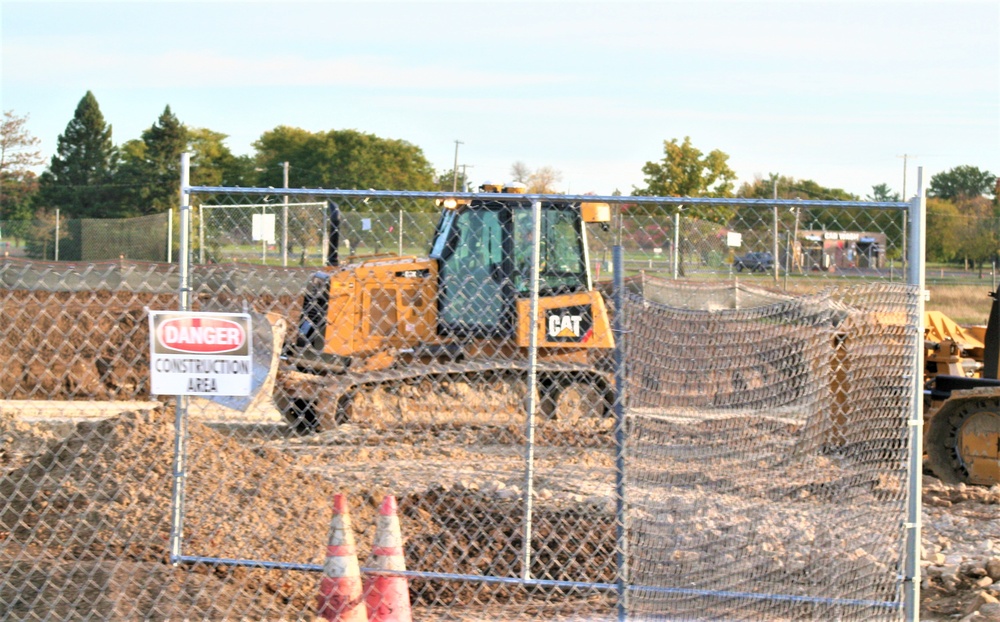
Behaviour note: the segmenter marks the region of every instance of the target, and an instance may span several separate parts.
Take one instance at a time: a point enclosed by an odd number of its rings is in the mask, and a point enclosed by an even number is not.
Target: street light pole
[[[458,140],[455,140],[455,149],[453,169],[453,192],[457,192],[458,166],[458,153],[459,145],[464,144],[464,143]]]

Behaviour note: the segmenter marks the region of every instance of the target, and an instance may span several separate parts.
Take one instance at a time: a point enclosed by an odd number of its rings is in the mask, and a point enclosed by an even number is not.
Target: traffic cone
[[[367,574],[364,583],[365,600],[369,613],[369,622],[412,622],[407,578],[403,576],[379,573]],[[397,504],[394,496],[387,495],[380,506],[372,549],[373,569],[380,571],[406,571],[403,553],[403,544],[397,510]]]
[[[368,617],[363,598],[362,583],[354,536],[345,495],[337,494],[334,499],[334,510],[331,522],[327,551],[317,602],[317,609],[320,620],[343,622],[367,622]]]

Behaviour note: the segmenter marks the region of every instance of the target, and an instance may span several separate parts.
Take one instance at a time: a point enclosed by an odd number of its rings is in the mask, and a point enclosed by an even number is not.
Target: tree
[[[235,156],[224,142],[228,135],[202,128],[191,128],[187,130],[188,136],[188,149],[191,153],[191,185],[216,186],[238,186],[249,187],[256,184],[257,173],[254,160],[249,156]]]
[[[45,162],[37,148],[40,141],[26,130],[27,118],[15,115],[12,111],[5,111],[0,127],[0,221],[7,221],[0,235],[14,238],[19,242],[25,237],[32,212],[32,203],[38,191],[38,178],[30,168],[40,166]]]
[[[55,212],[41,207],[34,214],[27,231],[25,250],[28,257],[46,260],[55,258],[57,221]],[[59,230],[58,244],[62,245],[70,237],[64,219],[60,216],[64,224]],[[66,259],[65,251],[61,250],[59,259]]]
[[[557,192],[555,186],[562,178],[562,173],[550,166],[542,166],[534,171],[528,178],[528,192],[539,194],[551,194]]]
[[[22,176],[32,168],[41,165],[45,162],[36,146],[40,143],[38,138],[28,132],[26,126],[28,119],[28,115],[21,117],[16,115],[11,111],[4,111],[3,120],[0,124],[0,175],[5,177],[14,176]]]
[[[997,176],[973,166],[963,165],[933,176],[928,187],[928,196],[944,199],[972,198],[993,195],[997,182]]]
[[[642,196],[703,197],[731,197],[736,176],[728,164],[728,155],[719,150],[714,150],[705,155],[691,144],[690,137],[685,137],[683,143],[678,144],[677,138],[664,142],[664,158],[658,162],[648,162],[641,168],[645,176],[646,187],[635,190],[635,194]]]
[[[510,172],[511,176],[511,181],[517,183],[528,184],[532,173],[529,167],[523,161],[516,161],[511,166]]]
[[[554,194],[558,192],[556,185],[562,178],[562,173],[551,166],[542,166],[534,171],[522,161],[516,161],[510,166],[511,183],[519,183],[525,185],[527,192],[535,194]]]
[[[436,179],[436,189],[443,192],[448,192],[452,190],[456,180],[454,169],[448,169],[440,173]],[[460,170],[457,176],[457,187],[459,192],[465,191],[468,187],[469,181],[464,172]]]
[[[997,256],[1000,245],[1000,234],[997,230],[997,216],[994,211],[992,202],[983,196],[971,197],[961,196],[954,202],[958,211],[964,218],[964,227],[959,228],[960,242],[959,257],[963,258],[967,263],[971,261],[978,268],[980,278],[982,278],[984,265],[994,260]]]
[[[155,123],[142,133],[141,139],[128,141],[122,148],[123,161],[118,179],[127,189],[127,196],[119,210],[119,216],[133,216],[160,213],[179,206],[180,156],[188,147],[188,130],[178,119],[167,105]]]
[[[382,138],[353,130],[333,130],[315,133],[286,126],[281,126],[263,134],[253,145],[257,151],[257,165],[264,171],[259,182],[277,187],[281,185],[281,173],[277,166],[286,160],[300,172],[295,184],[305,187],[358,189],[431,190],[436,188],[434,171],[421,149],[403,140]]]
[[[793,200],[857,200],[856,196],[841,189],[824,187],[812,180],[797,180],[792,177],[771,173],[766,180],[758,174],[753,182],[744,182],[736,192],[736,197],[745,198],[768,199],[774,198]]]
[[[867,200],[877,202],[899,202],[901,194],[892,192],[888,185],[884,183],[872,186],[872,194],[866,197]]]
[[[960,255],[962,248],[962,238],[967,218],[961,214],[953,202],[947,200],[935,198],[928,198],[926,208],[926,259],[933,261],[944,262],[951,261]]]
[[[47,207],[61,209],[63,217],[79,218],[109,216],[108,212],[115,209],[116,197],[115,188],[111,185],[119,163],[119,153],[112,141],[112,128],[105,121],[95,96],[89,90],[79,103],[64,133],[58,137],[57,154],[52,157],[48,169],[40,177],[40,202]]]

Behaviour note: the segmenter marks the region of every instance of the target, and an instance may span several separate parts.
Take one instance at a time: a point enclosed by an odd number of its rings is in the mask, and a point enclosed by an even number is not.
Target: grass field
[[[989,280],[985,280],[981,285],[959,284],[929,284],[927,288],[930,293],[930,299],[925,304],[925,310],[940,311],[962,325],[986,324],[989,314],[992,300],[989,296],[992,284]]]

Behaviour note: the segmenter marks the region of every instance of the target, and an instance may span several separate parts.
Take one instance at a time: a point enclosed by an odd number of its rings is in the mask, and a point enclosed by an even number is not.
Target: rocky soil
[[[332,495],[347,492],[363,564],[368,556],[376,508],[385,494],[398,495],[409,568],[426,563],[437,572],[521,574],[521,558],[497,542],[519,542],[525,488],[523,475],[525,428],[517,398],[524,390],[501,379],[485,378],[475,387],[458,382],[437,396],[407,385],[366,395],[368,410],[382,413],[315,436],[299,437],[275,421],[224,423],[195,418],[189,424],[184,551],[207,555],[322,564]],[[175,439],[172,408],[136,410],[88,421],[24,418],[0,402],[0,619],[215,619],[295,619],[311,617],[319,575],[312,572],[202,563],[171,566],[169,519]],[[4,313],[9,322],[0,329],[0,397],[7,399],[147,399],[141,373],[145,325],[141,307],[173,302],[146,296],[103,293],[89,296],[24,294],[7,298]],[[608,426],[547,423],[536,429],[535,546],[546,553],[533,560],[532,576],[561,580],[611,581],[615,538],[608,472],[614,465]],[[923,620],[1000,621],[1000,489],[944,484],[925,473],[921,616]],[[414,580],[410,591],[423,619],[477,620],[488,610],[493,619],[580,619],[581,612],[614,620],[614,605],[607,594],[521,589],[505,584],[470,586],[455,582]],[[798,545],[807,537],[849,537],[834,527],[828,535],[811,531],[830,504],[803,486],[796,507],[782,509],[773,534],[755,546]],[[702,520],[705,528],[739,534],[769,522],[741,522],[731,515],[743,498],[680,494],[672,499],[675,509]],[[744,570],[733,560],[684,550],[678,559],[710,577],[740,575]],[[779,574],[821,570],[843,554],[864,569],[873,567],[866,551],[831,548],[827,558],[802,561],[799,568],[753,568]],[[731,476],[724,461],[713,466],[680,463],[686,473],[717,484]],[[814,463],[826,486],[839,481],[838,463]],[[767,429],[779,447],[793,430]],[[698,538],[678,528],[667,535],[682,543]],[[477,401],[485,407],[463,417],[460,405]],[[885,482],[872,482],[872,495],[886,493]],[[703,436],[709,443],[720,430],[706,426]],[[774,494],[765,484],[753,494]]]
[[[986,487],[946,484],[925,473],[923,500],[923,543],[921,620],[1000,621],[1000,486]]]
[[[40,606],[68,620],[84,609],[110,619],[152,618],[261,619],[309,617],[318,579],[317,573],[199,564],[174,567],[169,564],[169,500],[172,486],[173,412],[169,409],[125,413],[107,420],[43,425],[26,423],[0,410],[0,530],[0,599],[10,619],[33,619]],[[267,442],[250,446],[219,428],[192,421],[189,426],[189,483],[184,527],[186,551],[210,551],[214,558],[248,557],[321,564],[328,522],[330,501],[336,492],[347,492],[363,564],[367,557],[377,505],[392,486],[407,482],[400,504],[408,564],[414,568],[431,555],[439,572],[519,574],[521,562],[501,544],[519,537],[522,487],[476,473],[473,457],[446,440],[495,431],[442,429],[435,447],[405,446],[382,434],[377,445],[365,442],[375,436],[352,425],[315,437],[274,436],[270,425]],[[951,486],[925,476],[922,620],[1000,620],[1000,487]],[[563,536],[572,525],[576,547],[550,549],[550,555],[535,560],[535,572],[556,580],[611,581],[613,568],[599,561],[614,554],[614,529],[604,490],[594,487],[590,496],[572,491],[557,478],[537,490],[536,537],[543,543]],[[559,618],[559,607],[611,615],[612,603],[605,597],[567,598],[566,594],[533,595],[516,588],[415,580],[410,584],[415,607],[426,606],[427,619],[487,600],[514,606],[515,618],[532,609]],[[604,458],[581,441],[573,451],[584,466],[600,465]],[[455,464],[435,481],[425,477],[428,461]],[[367,460],[387,465],[373,482],[360,471]],[[477,517],[459,530],[449,521],[458,515]],[[596,445],[605,431],[597,428],[580,436]],[[719,572],[727,561],[714,561]]]

